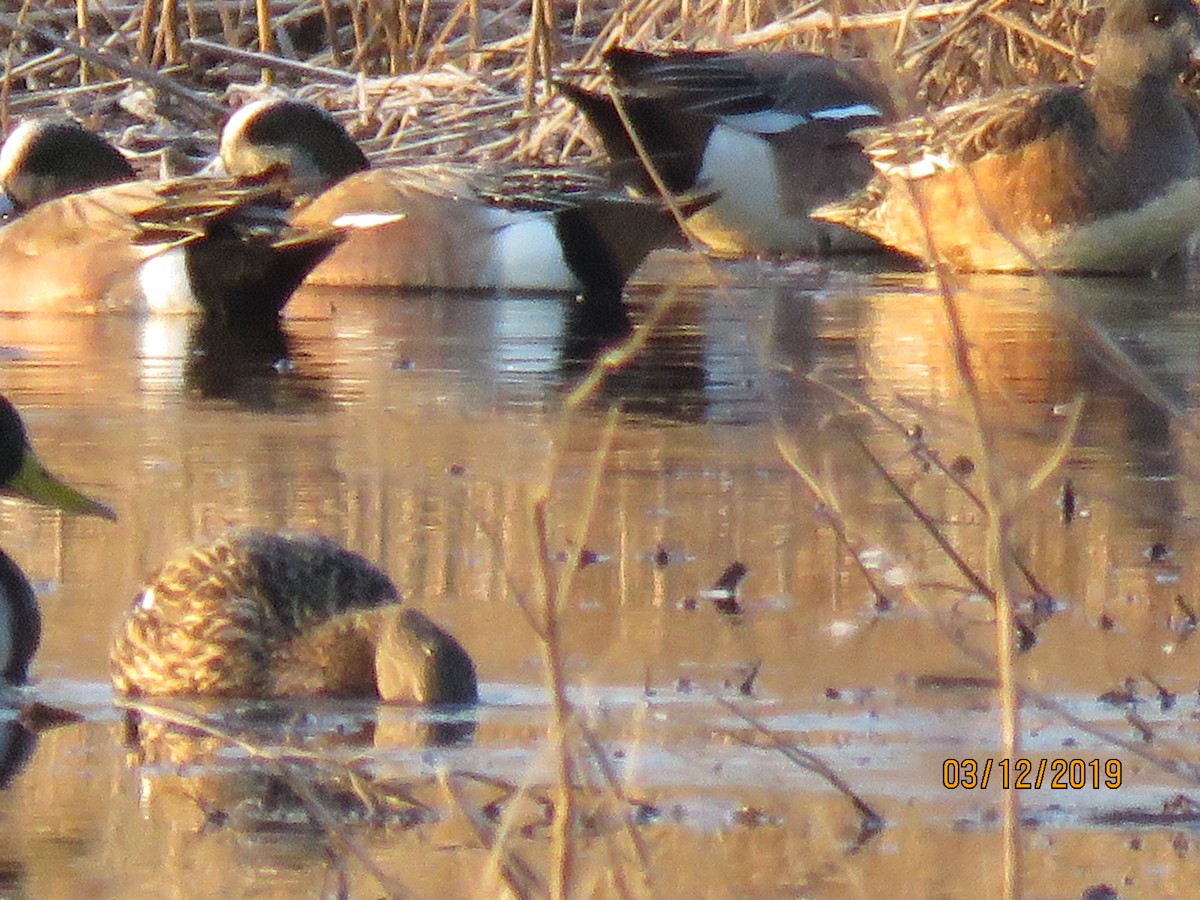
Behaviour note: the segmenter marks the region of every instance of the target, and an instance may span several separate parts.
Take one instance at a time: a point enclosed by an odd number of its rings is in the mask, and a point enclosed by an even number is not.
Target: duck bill
[[[5,486],[4,493],[36,502],[74,514],[95,516],[114,521],[118,518],[112,508],[102,502],[88,497],[47,471],[31,450],[26,447],[21,467],[16,476]]]

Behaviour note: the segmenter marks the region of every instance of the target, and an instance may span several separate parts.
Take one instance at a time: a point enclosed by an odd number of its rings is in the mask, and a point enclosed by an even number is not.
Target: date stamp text
[[[1045,787],[1054,790],[1119,789],[1122,782],[1122,765],[1120,759],[1081,759],[1049,758],[1035,759],[949,758],[943,762],[943,787],[949,789],[982,790],[994,785],[1006,790],[1039,790]]]

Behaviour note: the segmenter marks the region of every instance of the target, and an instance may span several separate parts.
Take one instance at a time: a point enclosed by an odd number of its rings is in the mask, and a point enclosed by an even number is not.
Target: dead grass
[[[595,73],[603,49],[616,43],[653,48],[666,46],[792,48],[874,60],[902,109],[916,110],[1019,83],[1080,80],[1086,69],[1085,49],[1099,24],[1084,0],[916,3],[876,2],[787,4],[754,0],[645,0],[629,3],[579,1],[570,7],[487,0],[440,0],[337,3],[321,0],[235,4],[214,0],[149,0],[99,5],[59,0],[34,4],[28,0],[17,13],[0,14],[0,41],[8,50],[0,94],[0,126],[10,117],[61,106],[89,125],[120,139],[127,149],[148,150],[180,136],[196,134],[209,141],[223,111],[265,88],[298,93],[342,113],[370,150],[399,159],[416,156],[451,157],[463,162],[591,163],[598,155],[572,109],[548,89],[549,75]]]

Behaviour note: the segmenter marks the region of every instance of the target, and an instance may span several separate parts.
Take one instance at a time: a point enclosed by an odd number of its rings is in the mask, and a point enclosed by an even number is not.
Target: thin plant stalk
[[[256,15],[258,34],[258,46],[261,53],[268,55],[274,53],[274,43],[271,22],[270,0],[256,0]],[[271,84],[273,80],[273,73],[271,69],[264,66],[261,70],[261,79],[263,84]],[[166,0],[169,4],[172,0]]]
[[[579,554],[584,544],[598,500],[603,473],[617,430],[620,411],[614,408],[610,411],[597,448],[593,455],[584,503],[574,522],[572,544],[557,579],[551,568],[553,556],[550,548],[547,506],[549,498],[548,485],[533,500],[533,519],[539,554],[539,590],[543,597],[543,638],[541,645],[552,692],[554,734],[558,744],[558,789],[552,834],[552,875],[550,883],[551,897],[563,900],[571,895],[574,851],[570,833],[574,823],[574,767],[569,745],[569,734],[572,712],[567,693],[560,620],[562,599],[570,595],[574,576],[578,569]]]
[[[86,47],[90,46],[90,16],[88,0],[76,0],[77,19],[76,20],[78,37],[80,45]],[[87,60],[81,59],[79,65],[79,83],[81,87],[86,87],[90,81],[90,65]]]

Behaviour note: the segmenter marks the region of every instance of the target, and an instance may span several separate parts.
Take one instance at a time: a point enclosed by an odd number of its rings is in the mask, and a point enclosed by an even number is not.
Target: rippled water
[[[281,333],[248,341],[204,333],[189,319],[0,317],[0,388],[21,408],[43,461],[119,510],[119,523],[72,519],[10,502],[0,507],[4,544],[38,586],[46,623],[32,693],[84,716],[35,742],[10,725],[9,787],[0,797],[0,894],[16,896],[322,896],[348,884],[356,897],[384,893],[364,859],[417,896],[494,895],[495,874],[466,809],[486,810],[508,782],[542,792],[554,781],[541,646],[517,601],[537,602],[537,544],[530,499],[548,490],[550,548],[560,554],[576,539],[594,467],[602,466],[596,510],[582,540],[591,563],[578,572],[561,616],[570,695],[626,791],[580,837],[579,893],[612,894],[618,874],[647,873],[656,896],[990,896],[1002,882],[999,793],[945,790],[943,760],[998,756],[998,700],[951,635],[991,650],[990,606],[916,518],[904,497],[989,585],[983,493],[990,472],[1017,552],[1002,574],[1022,604],[1044,590],[1056,613],[1023,612],[1037,643],[1016,662],[1022,683],[1062,708],[1025,707],[1022,745],[1031,758],[1121,759],[1122,787],[1023,794],[1025,885],[1037,896],[1073,896],[1101,882],[1138,896],[1188,896],[1197,876],[1186,804],[1164,817],[1161,804],[1193,787],[1137,754],[1195,759],[1199,654],[1185,611],[1198,606],[1195,443],[1200,307],[1187,289],[1153,281],[1089,280],[1048,287],[1033,279],[981,278],[956,286],[954,309],[976,380],[972,391],[959,378],[947,305],[927,275],[882,273],[854,265],[706,265],[664,254],[631,292],[632,318],[641,322],[667,292],[674,300],[645,346],[572,412],[567,399],[603,348],[585,315],[561,299],[351,295],[306,291],[294,300]],[[360,808],[318,828],[288,796],[299,769],[276,769],[216,740],[160,735],[129,746],[107,687],[107,641],[140,580],[171,552],[235,524],[324,531],[381,563],[408,598],[450,627],[478,660],[484,706],[457,718],[360,705],[297,704],[268,716],[218,709],[263,744],[302,746],[329,760],[369,759],[377,776],[408,784],[428,809],[364,822]],[[753,724],[819,755],[888,821],[882,833],[859,845],[851,806]],[[510,812],[509,848],[542,868],[551,844],[541,805]],[[720,613],[704,592],[733,561],[747,567],[735,616]],[[632,811],[649,857],[634,861],[618,813]],[[1097,700],[1132,676],[1139,702],[1126,708]],[[611,452],[598,456],[611,408],[621,410]],[[1100,742],[1065,713],[1106,729],[1127,745]],[[1063,440],[1075,400],[1084,404],[1073,441]],[[602,782],[595,760],[582,753],[581,778]],[[981,451],[971,393],[991,444]]]

